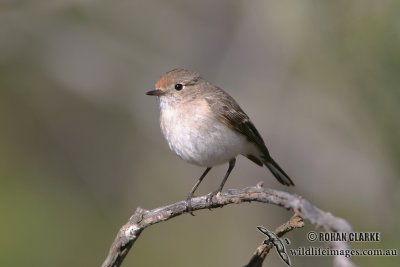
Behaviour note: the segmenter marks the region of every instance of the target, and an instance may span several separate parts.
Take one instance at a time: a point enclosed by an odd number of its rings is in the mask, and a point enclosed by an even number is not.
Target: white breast
[[[248,146],[248,142],[244,136],[234,131],[218,120],[212,114],[207,102],[204,100],[193,101],[184,105],[172,104],[167,101],[163,101],[161,97],[160,102],[160,122],[162,131],[169,145],[170,149],[183,159],[193,164],[206,167],[210,167],[224,163],[235,157],[239,154],[245,154]]]

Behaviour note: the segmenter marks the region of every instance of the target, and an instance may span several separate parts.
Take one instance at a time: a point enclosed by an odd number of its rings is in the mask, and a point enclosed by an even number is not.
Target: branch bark
[[[192,210],[212,209],[231,204],[237,204],[254,201],[276,205],[293,211],[302,218],[308,220],[314,225],[323,227],[325,231],[338,232],[349,232],[353,229],[344,219],[333,216],[331,213],[323,211],[313,205],[308,201],[300,196],[277,190],[274,190],[262,187],[262,183],[258,183],[257,186],[240,189],[230,189],[215,196],[211,204],[206,201],[207,195],[192,198]],[[117,267],[121,265],[125,257],[144,229],[154,224],[165,221],[180,215],[187,213],[185,200],[176,203],[151,210],[146,210],[139,207],[137,209],[126,224],[122,226],[110,248],[108,255],[102,265],[102,267]],[[355,266],[350,259],[343,256],[334,256],[334,267],[350,267]],[[332,247],[336,249],[349,249],[349,244],[345,242],[332,242]]]

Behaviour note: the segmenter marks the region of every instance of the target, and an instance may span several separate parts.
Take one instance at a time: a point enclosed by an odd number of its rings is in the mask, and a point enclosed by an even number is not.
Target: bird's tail
[[[290,177],[286,174],[280,166],[269,156],[270,157],[263,157],[262,156],[264,165],[268,168],[275,177],[281,184],[289,186],[294,186],[294,184]]]

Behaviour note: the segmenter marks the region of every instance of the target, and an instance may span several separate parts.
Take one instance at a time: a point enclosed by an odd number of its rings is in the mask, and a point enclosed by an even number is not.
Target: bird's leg
[[[237,158],[234,158],[229,161],[229,166],[227,171],[218,189],[210,193],[207,197],[207,201],[210,205],[212,202],[212,198],[220,192],[222,191],[223,187],[229,176],[235,165],[236,159]]]
[[[186,201],[187,209],[188,213],[189,211],[191,215],[194,216],[193,211],[192,213],[191,198],[192,198],[194,193],[204,178],[211,169],[211,167],[208,167],[203,173],[201,176],[195,184],[190,192],[188,193]]]

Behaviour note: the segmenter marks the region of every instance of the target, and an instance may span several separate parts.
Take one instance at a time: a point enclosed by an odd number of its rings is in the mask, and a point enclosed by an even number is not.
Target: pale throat
[[[201,131],[208,123],[213,120],[212,113],[208,104],[205,99],[197,99],[189,101],[182,102],[176,99],[169,98],[165,97],[160,97],[160,122],[162,130],[166,138],[170,138],[169,134],[178,134],[187,132],[191,130],[197,129]]]

